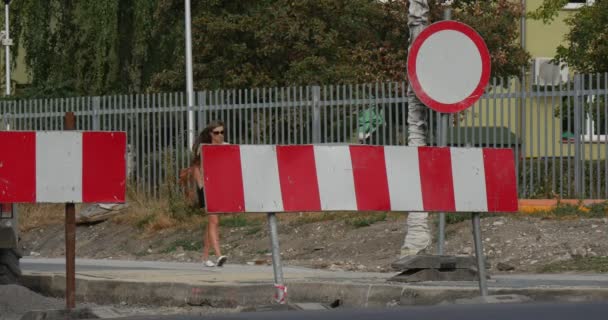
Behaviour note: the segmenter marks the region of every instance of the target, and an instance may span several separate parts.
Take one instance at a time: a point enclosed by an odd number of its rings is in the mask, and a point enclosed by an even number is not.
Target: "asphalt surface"
[[[124,320],[149,319],[182,320],[207,319],[229,320],[246,319],[266,319],[270,320],[277,319],[306,320],[312,319],[319,320],[352,320],[375,319],[389,320],[393,319],[422,320],[537,320],[545,319],[560,320],[582,319],[587,320],[604,320],[608,318],[608,303],[598,303],[594,304],[496,304],[474,305],[458,305],[422,307],[389,308],[383,309],[347,309],[341,310],[337,309],[324,311],[282,311],[201,316],[152,316],[119,318]]]

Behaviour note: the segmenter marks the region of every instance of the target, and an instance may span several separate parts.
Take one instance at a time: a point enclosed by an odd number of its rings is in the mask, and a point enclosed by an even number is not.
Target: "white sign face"
[[[490,59],[488,51],[482,38],[472,29],[464,24],[453,21],[443,21],[432,25],[425,29],[418,37],[412,46],[408,59],[408,76],[417,95],[421,101],[434,110],[446,113],[454,113],[465,109],[471,106],[482,96],[490,75]]]

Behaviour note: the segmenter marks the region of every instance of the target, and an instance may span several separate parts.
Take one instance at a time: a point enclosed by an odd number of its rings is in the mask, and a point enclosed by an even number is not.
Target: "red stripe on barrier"
[[[350,146],[350,151],[355,189],[357,205],[358,210],[364,211],[369,210],[390,210],[391,207],[385,161],[384,148],[376,146]]]
[[[202,147],[202,156],[204,160],[202,165],[205,178],[205,194],[207,202],[207,211],[211,213],[232,212],[245,212],[244,191],[240,153],[240,149],[238,145],[206,145]]]
[[[126,133],[122,132],[116,132],[112,133],[104,132],[83,132],[82,141],[83,145],[82,148],[82,201],[85,203],[113,203],[125,201],[126,179]]]
[[[0,132],[0,202],[15,203],[32,203],[36,201],[36,132]]]
[[[517,188],[516,181],[515,166],[513,152],[511,149],[485,149],[484,147],[483,152],[488,212],[518,212],[518,207]]]
[[[418,147],[419,156],[420,176],[424,210],[427,211],[443,211],[452,212],[456,210],[455,205],[451,159],[451,153],[449,148]]]
[[[283,205],[284,211],[320,211],[321,207],[314,153],[314,148],[311,144],[310,146],[278,146],[276,150]]]

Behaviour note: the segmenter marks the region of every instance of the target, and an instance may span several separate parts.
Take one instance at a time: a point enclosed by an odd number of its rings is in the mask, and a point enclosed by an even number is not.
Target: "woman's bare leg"
[[[210,235],[209,230],[209,221],[205,227],[205,229],[203,239],[203,253],[202,258],[203,262],[207,261],[209,257],[209,249],[211,245]]]
[[[209,233],[210,243],[212,245],[215,252],[216,256],[222,256],[220,247],[219,242],[219,218],[216,214],[211,214],[207,217],[209,218],[208,229]]]

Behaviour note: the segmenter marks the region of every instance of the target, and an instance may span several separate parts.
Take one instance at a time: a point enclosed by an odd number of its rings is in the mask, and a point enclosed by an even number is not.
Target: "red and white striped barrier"
[[[122,132],[86,132],[68,131],[46,132],[20,131],[2,131],[0,135],[0,203],[63,203],[67,202],[106,203],[124,202],[126,186],[126,134]]]
[[[202,147],[202,155],[207,211],[216,213],[229,212],[289,212],[312,211],[434,211],[457,212],[513,212],[518,210],[517,191],[513,153],[511,149],[460,148],[380,146],[320,146],[304,145],[300,146],[206,145]]]

